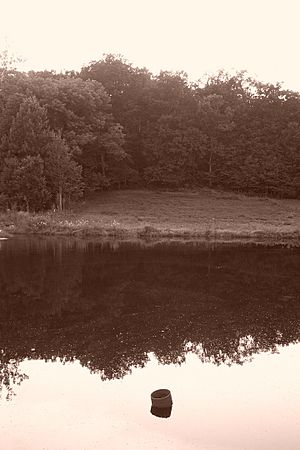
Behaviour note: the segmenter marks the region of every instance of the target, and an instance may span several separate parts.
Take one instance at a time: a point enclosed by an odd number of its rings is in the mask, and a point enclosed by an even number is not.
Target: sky
[[[300,33],[300,0],[79,0],[0,0],[0,50],[8,46],[12,52],[22,57],[25,61],[20,68],[24,70],[78,70],[91,61],[100,60],[104,53],[121,54],[135,66],[146,67],[154,73],[164,70],[185,70],[191,80],[199,79],[206,73],[215,73],[218,69],[235,70],[246,70],[261,81],[273,82],[280,81],[287,88],[300,91],[300,60],[299,55]]]

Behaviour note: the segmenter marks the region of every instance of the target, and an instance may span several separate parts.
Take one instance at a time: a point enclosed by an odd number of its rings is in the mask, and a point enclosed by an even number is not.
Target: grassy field
[[[170,237],[220,239],[243,239],[247,238],[260,239],[300,239],[300,200],[283,200],[245,196],[238,194],[203,189],[196,191],[183,191],[179,192],[134,190],[105,192],[90,197],[83,202],[77,205],[70,211],[62,213],[33,214],[19,213],[7,213],[0,215],[0,225],[2,236],[18,233],[56,234],[86,236],[149,237]]]

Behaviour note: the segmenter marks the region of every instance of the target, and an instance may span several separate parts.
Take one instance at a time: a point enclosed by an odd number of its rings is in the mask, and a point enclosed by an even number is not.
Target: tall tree
[[[0,180],[1,189],[7,201],[7,205],[11,208],[29,211],[35,211],[43,209],[47,201],[46,181],[44,175],[44,164],[42,159],[39,155],[35,156],[28,155],[23,158],[18,158],[14,157],[6,159]]]
[[[230,135],[235,125],[233,120],[234,116],[234,113],[231,106],[221,94],[210,94],[206,95],[206,91],[202,91],[198,103],[198,123],[199,129],[207,136],[206,157],[206,162],[207,166],[206,175],[209,187],[213,187],[217,178],[217,167],[219,166],[224,154],[226,147],[230,140]]]
[[[83,191],[83,186],[81,173],[83,168],[73,160],[69,149],[64,140],[58,135],[53,134],[51,141],[47,144],[47,151],[45,159],[45,176],[48,190],[51,196],[52,204],[56,205],[59,211],[63,210],[67,202],[73,198],[77,198],[81,196]]]
[[[49,139],[50,132],[46,109],[39,104],[38,100],[34,97],[27,97],[21,104],[18,112],[11,125],[7,139],[7,153],[12,156],[24,157],[28,155],[43,155],[45,152],[45,147]]]
[[[123,127],[126,137],[124,145],[124,149],[130,157],[128,160],[133,164],[129,171],[135,176],[138,172],[142,176],[144,165],[144,157],[143,153],[144,147],[143,136],[150,118],[149,116],[151,101],[151,91],[153,83],[152,76],[146,69],[135,68],[125,60],[122,56],[109,54],[104,56],[102,60],[92,62],[91,64],[83,68],[80,75],[85,80],[96,80],[102,84],[110,96],[112,104],[112,112],[114,117]]]

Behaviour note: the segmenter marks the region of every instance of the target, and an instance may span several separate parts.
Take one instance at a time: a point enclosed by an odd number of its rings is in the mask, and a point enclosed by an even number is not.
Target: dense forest
[[[261,83],[243,71],[232,74],[222,71],[192,84],[185,73],[161,72],[158,76],[143,68],[135,67],[119,55],[105,55],[100,61],[90,63],[79,72],[72,71],[58,74],[54,72],[20,72],[10,66],[3,56],[0,63],[0,208],[32,211],[55,208],[62,209],[72,200],[91,192],[105,189],[134,187],[185,188],[206,187],[238,191],[248,194],[300,198],[300,93],[284,89],[280,84]]]

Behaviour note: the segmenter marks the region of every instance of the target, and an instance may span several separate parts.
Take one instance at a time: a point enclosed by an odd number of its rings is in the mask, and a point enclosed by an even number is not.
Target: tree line
[[[101,60],[92,62],[79,72],[71,71],[59,74],[50,71],[24,73],[13,69],[0,60],[0,169],[0,206],[12,209],[38,210],[65,207],[71,200],[94,191],[112,188],[143,187],[188,188],[204,186],[238,191],[248,194],[300,198],[300,93],[285,89],[279,84],[261,83],[243,71],[232,74],[222,71],[192,84],[184,72],[161,72],[156,76],[145,68],[135,67],[119,55],[105,55]]]

